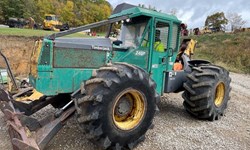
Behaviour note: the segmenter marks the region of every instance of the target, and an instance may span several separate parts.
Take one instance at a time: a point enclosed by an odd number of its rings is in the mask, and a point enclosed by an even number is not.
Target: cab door
[[[172,31],[171,26],[171,22],[163,20],[157,19],[156,19],[152,33],[153,33],[151,46],[152,50],[151,72],[153,78],[157,85],[157,87],[156,89],[158,93],[162,95],[163,94],[165,79],[165,73],[167,69],[168,65],[168,59],[171,54],[173,51],[173,50],[170,45],[171,43],[171,33]]]

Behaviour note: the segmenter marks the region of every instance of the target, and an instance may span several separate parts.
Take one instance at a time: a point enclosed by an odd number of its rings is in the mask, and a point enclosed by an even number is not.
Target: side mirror
[[[118,40],[114,41],[113,40],[113,44],[117,46],[118,46],[123,43],[122,41]]]

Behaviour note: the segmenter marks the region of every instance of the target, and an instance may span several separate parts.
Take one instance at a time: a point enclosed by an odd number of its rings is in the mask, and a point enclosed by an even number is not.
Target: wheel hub
[[[134,128],[140,124],[143,119],[146,109],[146,102],[144,94],[137,90],[129,88],[120,93],[115,99],[115,103],[113,109],[113,120],[115,125],[118,129],[125,130],[130,130]]]
[[[214,103],[216,107],[220,107],[222,104],[224,100],[225,90],[225,86],[223,82],[221,82],[217,85],[216,90]]]
[[[133,104],[132,101],[127,97],[125,96],[124,95],[118,103],[115,111],[115,114],[119,116],[119,117],[123,117],[126,116],[132,111],[133,107],[132,108]]]

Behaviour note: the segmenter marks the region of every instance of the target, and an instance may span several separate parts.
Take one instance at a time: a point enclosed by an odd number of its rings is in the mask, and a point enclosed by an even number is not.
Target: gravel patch
[[[228,108],[224,117],[217,121],[212,122],[208,121],[202,121],[195,119],[185,112],[182,102],[181,93],[175,94],[173,93],[164,95],[161,100],[160,107],[160,111],[156,116],[154,120],[154,128],[147,132],[145,141],[139,144],[134,150],[149,150],[156,149],[160,150],[177,149],[183,150],[195,149],[212,150],[210,149],[222,150],[233,150],[237,149],[246,150],[250,149],[250,91],[250,76],[246,75],[231,73],[232,81],[231,87],[232,85],[231,99],[229,102]],[[99,149],[95,145],[88,141],[85,136],[79,129],[78,126],[73,117],[67,123],[64,127],[49,144],[46,149],[49,150],[94,150]],[[0,149],[12,149],[7,131],[7,126],[4,120],[2,112],[0,112]],[[55,111],[48,107],[39,112],[36,117],[41,117],[46,114]]]

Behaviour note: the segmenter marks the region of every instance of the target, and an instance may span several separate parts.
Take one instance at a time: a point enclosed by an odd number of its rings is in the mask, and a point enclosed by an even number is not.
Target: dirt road
[[[232,82],[231,85],[232,86],[231,99],[225,116],[221,118],[221,120],[213,122],[206,121],[202,121],[194,119],[186,113],[182,105],[183,101],[180,94],[168,94],[163,97],[160,104],[160,113],[154,118],[154,128],[148,131],[146,137],[145,141],[137,146],[136,150],[149,150],[156,149],[160,150],[173,149],[216,149],[233,150],[237,149],[246,150],[250,149],[250,76],[246,75],[231,73]],[[75,122],[73,118],[50,143],[47,148],[47,150],[94,150],[98,148],[88,141],[78,128],[77,124]],[[7,128],[3,118],[3,115],[0,111],[0,149],[6,150],[11,149],[9,138],[7,132]],[[40,114],[45,113],[44,109]]]

